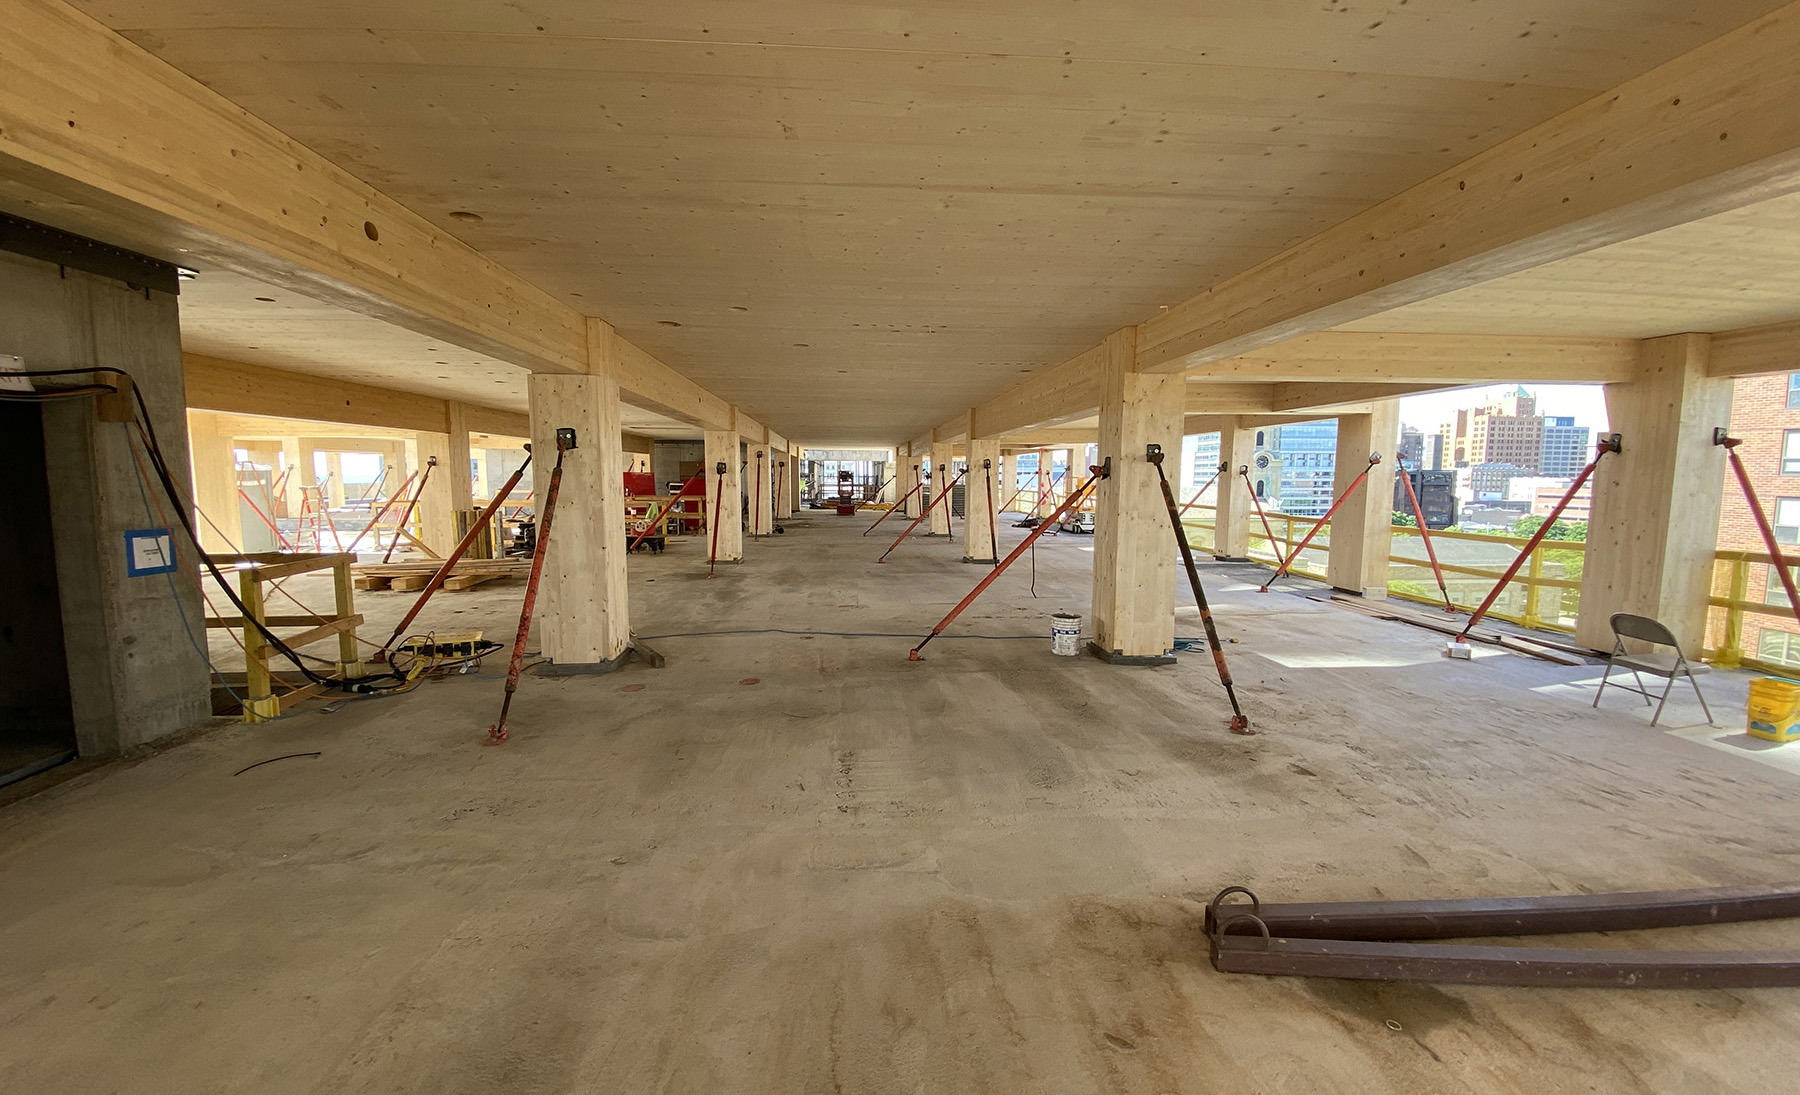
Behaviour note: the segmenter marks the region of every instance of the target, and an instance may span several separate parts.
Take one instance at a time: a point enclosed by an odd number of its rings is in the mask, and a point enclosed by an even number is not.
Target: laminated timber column
[[[1334,499],[1338,497],[1367,465],[1370,454],[1380,452],[1382,460],[1357,489],[1357,494],[1339,508],[1326,532],[1329,536],[1327,582],[1337,589],[1370,598],[1386,598],[1392,533],[1392,490],[1394,457],[1399,431],[1398,399],[1373,402],[1370,413],[1339,416],[1334,473]]]
[[[1010,454],[1002,453],[997,462],[998,495],[997,504],[1003,505],[1012,500],[1012,496],[1016,488],[1016,457]]]
[[[1100,482],[1097,493],[1090,653],[1115,664],[1172,664],[1177,554],[1156,470],[1146,461],[1146,445],[1159,443],[1167,461],[1179,461],[1185,409],[1185,380],[1179,373],[1147,374],[1137,370],[1135,327],[1112,333],[1102,348],[1099,460],[1112,459],[1111,477]]]
[[[996,561],[993,511],[1004,499],[996,494],[1000,453],[999,441],[970,439],[967,444],[969,473],[965,478],[965,519],[962,532],[963,550],[962,562],[990,564]],[[991,462],[989,467],[983,468],[983,461]]]
[[[283,479],[282,502],[285,508],[284,516],[297,518],[301,511],[303,476],[301,469],[302,460],[300,439],[296,436],[281,438],[282,465],[277,477]],[[404,480],[405,453],[402,447],[399,463],[401,472],[400,479],[395,481],[392,489],[397,489],[398,483]]]
[[[1238,420],[1233,418],[1220,425],[1220,461],[1226,465],[1215,487],[1215,531],[1214,554],[1219,560],[1244,561],[1248,559],[1248,547],[1253,525],[1253,501],[1239,469],[1250,464],[1254,456],[1254,431],[1237,425]],[[1200,469],[1207,477],[1216,469]]]
[[[1688,658],[1698,657],[1704,639],[1722,490],[1738,490],[1727,474],[1725,452],[1711,443],[1712,428],[1728,425],[1732,400],[1732,380],[1707,377],[1711,338],[1703,334],[1681,334],[1641,342],[1638,378],[1628,383],[1605,385],[1609,429],[1622,435],[1622,452],[1604,457],[1595,472],[1576,634],[1579,643],[1599,649],[1612,649],[1609,615],[1622,611],[1655,618],[1671,629]]]
[[[897,484],[900,497],[905,501],[898,516],[916,517],[919,511],[916,488],[920,477],[919,466],[920,462],[919,458],[906,454],[897,456],[898,463]]]
[[[772,474],[774,506],[774,516],[778,519],[786,519],[793,515],[791,482],[796,472],[796,461],[794,455],[777,449],[774,454],[774,470]]]
[[[241,509],[237,495],[237,478],[233,442],[215,413],[189,410],[187,415],[196,509],[200,512],[195,524],[203,546],[208,553],[234,553],[242,542]]]
[[[425,482],[414,511],[419,539],[441,557],[452,551],[457,541],[451,480],[456,476],[450,434],[435,432],[417,432],[414,436],[416,463]],[[427,478],[422,473],[434,457],[437,461]],[[417,492],[420,484],[415,480],[414,488]]]
[[[932,477],[931,486],[933,502],[941,492],[947,492],[953,476],[951,465],[953,457],[953,443],[934,441],[930,447],[930,457]],[[947,497],[942,503],[934,506],[929,517],[927,536],[947,536],[951,534],[951,501]]]
[[[574,428],[577,447],[565,454],[563,476],[547,548],[535,619],[541,652],[551,661],[550,673],[602,672],[622,662],[629,636],[619,389],[603,358],[592,363],[597,372],[588,375],[535,373],[528,380],[533,486],[540,531],[547,515],[543,509],[557,457],[556,429]],[[446,470],[441,462],[434,477]]]
[[[740,437],[734,430],[718,431],[709,430],[704,432],[706,484],[706,505],[708,517],[708,551],[712,551],[715,522],[716,526],[716,557],[719,562],[740,562],[743,556],[742,474],[740,468]],[[715,470],[721,463],[727,468],[721,480]]]
[[[747,441],[748,462],[745,473],[750,477],[746,497],[751,508],[749,527],[756,537],[772,535],[773,523],[771,518],[773,487],[773,452],[766,443]]]

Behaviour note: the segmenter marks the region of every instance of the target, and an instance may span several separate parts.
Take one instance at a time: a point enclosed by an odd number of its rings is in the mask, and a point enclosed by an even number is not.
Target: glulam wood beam
[[[1800,3],[1793,3],[1646,72],[1207,289],[1144,323],[1139,354],[1145,369],[1182,371],[1624,240],[1800,190]]]

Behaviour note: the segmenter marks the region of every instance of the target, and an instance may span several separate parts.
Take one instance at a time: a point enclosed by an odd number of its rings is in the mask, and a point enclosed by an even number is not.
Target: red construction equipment
[[[714,469],[716,480],[715,504],[708,520],[712,526],[710,541],[708,578],[714,577],[715,573],[718,536],[722,513],[722,501],[725,477],[729,469],[725,461],[718,461]]]
[[[1099,480],[1109,477],[1111,472],[1111,457],[1103,465],[1090,467],[1091,477],[1066,499],[1050,517],[1033,528],[1008,556],[978,582],[974,589],[944,617],[920,643],[909,651],[909,661],[923,660],[921,652],[928,643],[937,636],[1016,560],[1028,550],[1050,525],[1094,489]]]
[[[883,563],[888,555],[916,528],[919,523],[923,522],[938,505],[945,503],[955,485],[968,472],[966,467],[953,477],[943,490],[935,492],[930,504],[926,506],[922,513],[909,525],[876,562]]]
[[[345,550],[350,553],[354,554],[359,543],[380,521],[400,498],[404,496],[418,474],[416,472],[407,476],[397,491],[387,499]]]
[[[1452,653],[1464,643],[1469,633],[1491,607],[1501,593],[1553,527],[1561,514],[1592,475],[1602,458],[1609,452],[1616,453],[1621,452],[1621,434],[1614,433],[1598,439],[1596,456],[1580,473],[1564,495],[1530,538],[1490,592],[1471,616],[1464,628],[1452,641]]]
[[[409,499],[397,526],[397,530],[403,530],[409,525],[415,508],[426,487],[432,469],[437,466],[438,461],[435,455],[427,458],[426,464],[420,476],[418,487]],[[398,531],[383,555],[383,563],[388,562],[401,537]]]
[[[1409,472],[1406,468],[1403,456],[1396,456],[1396,464],[1399,477],[1404,486],[1412,508],[1429,561],[1444,599],[1446,612],[1455,612],[1455,607],[1448,592],[1445,580],[1431,540],[1431,535]]]
[[[302,486],[302,507],[296,541],[310,533],[315,551],[324,551],[323,534],[328,529],[333,537],[335,547],[340,552],[344,550],[340,535],[331,516],[327,496],[330,479],[329,475],[317,485]]]
[[[663,508],[647,521],[646,526],[628,545],[628,553],[633,551],[658,528],[676,504],[682,501],[690,485],[703,479],[705,472],[701,471],[685,481],[673,496],[664,504]]]
[[[1276,546],[1276,540],[1265,512],[1260,504],[1260,498],[1250,480],[1248,473],[1248,465],[1240,465],[1239,473],[1246,486],[1247,490],[1262,524],[1272,552],[1279,559],[1280,553]]]
[[[1222,647],[1198,573],[1173,492],[1163,469],[1163,453],[1160,445],[1151,444],[1146,447],[1146,459],[1156,470],[1171,522],[1218,674],[1234,714],[1228,725],[1230,732],[1243,735],[1254,734],[1235,694],[1235,690]]]
[[[506,723],[511,701],[518,687],[539,584],[550,538],[552,523],[561,482],[565,454],[576,447],[576,432],[568,427],[555,430],[557,460],[551,476],[542,518],[538,529],[535,549],[506,682],[502,709],[498,720],[490,729],[486,745],[497,745],[509,739]],[[502,491],[497,497],[496,502],[508,492]],[[491,504],[488,514],[496,507]]]
[[[1191,500],[1180,508],[1180,515],[1185,516],[1186,512],[1197,504],[1204,492],[1213,485],[1228,468],[1228,463],[1222,462],[1213,476],[1197,490]]]
[[[1724,427],[1714,429],[1714,444],[1725,448],[1732,468],[1736,476],[1771,557],[1773,565],[1787,595],[1790,608],[1800,622],[1800,597],[1791,573],[1789,564],[1780,547],[1771,525],[1751,483],[1750,479],[1736,450],[1742,440],[1729,437]]]
[[[406,633],[406,629],[422,610],[430,597],[439,589],[471,545],[488,524],[505,499],[527,470],[531,459],[529,455],[479,516],[423,589],[413,605],[372,659],[379,662]]]
[[[761,449],[755,452],[757,468],[753,478],[755,483],[753,503],[750,513],[749,527],[753,541],[758,538],[757,529],[761,514],[760,486],[763,480],[763,469],[764,453]]]
[[[926,481],[918,476],[919,466],[915,465],[913,469],[916,480],[915,486],[891,507],[885,511],[881,515],[862,535],[866,536],[894,512],[903,508],[909,499],[921,491]]]
[[[1285,574],[1300,554],[1323,527],[1329,523],[1334,513],[1347,499],[1351,497],[1381,459],[1381,453],[1372,453],[1368,464],[1330,506],[1326,512],[1280,565],[1276,571],[1258,591],[1266,593],[1274,582]]]

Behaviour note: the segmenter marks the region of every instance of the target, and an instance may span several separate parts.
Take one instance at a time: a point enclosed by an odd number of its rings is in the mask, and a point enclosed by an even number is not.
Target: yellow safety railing
[[[1765,552],[1722,550],[1716,552],[1710,594],[1705,648],[1702,653],[1714,665],[1727,668],[1743,666],[1762,671],[1791,675],[1800,669],[1800,626],[1787,602],[1778,577],[1773,572],[1774,558]],[[1771,633],[1783,636],[1777,644],[1785,658],[1764,657],[1762,638]],[[1754,648],[1746,647],[1745,636],[1748,629],[1758,638]]]
[[[1487,614],[1529,627],[1572,632],[1579,607],[1580,576],[1586,548],[1585,541],[1543,540]],[[1452,604],[1472,612],[1528,542],[1529,538],[1436,530],[1432,535]],[[1416,527],[1393,525],[1394,545],[1390,555],[1389,595],[1430,605],[1444,603]],[[1273,546],[1253,513],[1249,518],[1251,537],[1249,558],[1274,567],[1319,520],[1266,511],[1276,541]],[[1215,546],[1216,506],[1194,505],[1183,519],[1196,546],[1210,551]],[[1330,533],[1328,528],[1316,536],[1291,569],[1297,573],[1323,579]],[[1484,558],[1472,559],[1472,549],[1450,546],[1460,541],[1475,545]]]

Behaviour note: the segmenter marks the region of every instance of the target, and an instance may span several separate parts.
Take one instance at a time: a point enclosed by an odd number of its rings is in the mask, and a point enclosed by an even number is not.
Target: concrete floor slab
[[[905,650],[974,584],[954,541],[909,542],[880,567],[863,521],[804,515],[709,581],[694,543],[631,561],[634,627],[669,658],[662,671],[633,663],[609,677],[524,680],[505,747],[479,744],[498,709],[504,660],[397,698],[356,701],[258,726],[227,725],[151,756],[87,771],[0,811],[0,1090],[37,1093],[934,1092],[1767,1092],[1787,1089],[1800,1039],[1800,991],[1646,992],[1439,987],[1227,977],[1207,965],[1200,903],[1225,884],[1245,883],[1273,900],[1558,893],[1784,881],[1800,856],[1794,767],[1718,741],[1738,732],[1749,675],[1717,672],[1705,682],[1721,728],[1652,730],[1629,696],[1589,709],[1598,673],[1505,654],[1451,663],[1438,636],[1284,593],[1254,594],[1252,568],[1205,568],[1256,738],[1233,737],[1209,657],[1143,670],[1050,654],[1048,614],[1086,610],[1091,539],[1040,540],[1035,573],[1012,571],[915,664]],[[1800,947],[1800,925],[1775,923],[1606,937],[1593,946]],[[510,636],[520,585],[440,595],[428,623]],[[411,598],[358,595],[378,639]],[[1671,701],[1671,723],[1693,725],[1699,708]],[[320,753],[232,773],[269,756]],[[1199,634],[1191,606],[1177,631]]]

